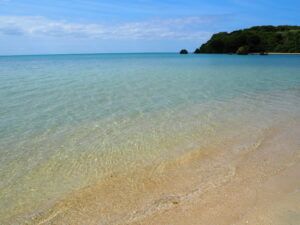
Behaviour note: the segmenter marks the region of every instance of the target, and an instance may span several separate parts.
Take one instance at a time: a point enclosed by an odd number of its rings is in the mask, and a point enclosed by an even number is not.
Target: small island
[[[188,51],[186,49],[182,49],[180,52],[180,54],[188,54]]]
[[[236,54],[242,55],[253,54],[267,55],[268,52],[273,53],[300,53],[300,26],[256,26],[247,29],[239,30],[228,33],[229,32],[224,32],[218,33],[213,35],[210,40],[205,43],[199,48],[194,51],[195,54],[206,53]]]

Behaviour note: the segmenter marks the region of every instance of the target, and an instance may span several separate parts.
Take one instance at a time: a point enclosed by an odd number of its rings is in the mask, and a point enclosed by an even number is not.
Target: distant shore
[[[265,52],[266,55],[300,55],[300,53],[292,53],[278,52]],[[261,55],[261,53],[257,52],[253,52],[255,53],[250,53],[247,55]]]
[[[289,53],[279,52],[281,53],[274,52],[270,52],[267,54],[274,55],[300,55],[300,53]]]
[[[300,53],[300,26],[292,26],[284,25],[282,26],[256,26],[241,30],[237,30],[230,32],[220,32],[212,35],[212,37],[205,43],[195,50],[195,53],[236,53],[241,55],[245,55],[252,52],[273,52],[286,54],[295,53]]]

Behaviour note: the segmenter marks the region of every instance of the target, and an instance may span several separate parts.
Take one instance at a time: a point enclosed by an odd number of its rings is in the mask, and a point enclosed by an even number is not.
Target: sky
[[[300,25],[300,0],[109,0],[0,0],[0,55],[54,54],[95,53],[149,52],[176,52],[184,48],[192,51],[208,40],[213,33],[236,30],[258,25]]]

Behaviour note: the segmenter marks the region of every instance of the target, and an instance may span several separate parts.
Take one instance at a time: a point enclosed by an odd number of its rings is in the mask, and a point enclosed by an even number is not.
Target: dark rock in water
[[[188,54],[188,51],[186,49],[182,49],[180,52],[180,54]]]
[[[268,55],[268,53],[263,51],[259,53],[261,54],[260,55],[264,56]]]
[[[249,53],[249,47],[247,46],[243,46],[239,47],[236,53],[239,55],[248,55]]]
[[[200,54],[201,53],[199,48],[197,48],[194,52],[194,54]]]

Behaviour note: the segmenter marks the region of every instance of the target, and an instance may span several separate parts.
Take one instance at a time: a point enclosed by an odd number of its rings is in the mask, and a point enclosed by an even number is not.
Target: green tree
[[[238,49],[236,53],[239,55],[248,55],[249,53],[249,46],[242,46],[239,48]]]
[[[213,35],[210,40],[205,43],[199,48],[196,49],[194,53],[236,53],[241,46],[248,46],[249,53],[268,52],[300,52],[300,26],[257,26],[247,29],[234,31],[230,33],[224,32],[218,33]]]

